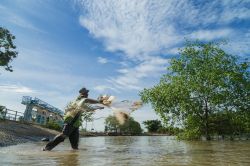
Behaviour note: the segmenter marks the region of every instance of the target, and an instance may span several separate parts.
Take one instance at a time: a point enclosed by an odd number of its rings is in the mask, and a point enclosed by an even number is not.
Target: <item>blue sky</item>
[[[90,97],[95,98],[103,92],[117,96],[118,100],[128,99],[132,100],[139,99],[138,92],[144,88],[151,87],[159,81],[161,75],[165,72],[171,58],[178,56],[178,48],[182,48],[186,38],[190,40],[197,39],[204,41],[215,41],[223,39],[228,40],[228,45],[224,46],[225,50],[242,58],[250,57],[250,0],[243,0],[216,0],[212,1],[196,0],[183,0],[179,1],[173,0],[138,0],[108,0],[104,1],[96,0],[18,0],[0,0],[0,26],[7,28],[17,37],[15,41],[19,55],[11,64],[14,70],[13,74],[0,69],[0,104],[4,105],[11,109],[22,111],[26,108],[21,103],[22,96],[27,95],[40,98],[61,109],[77,95],[79,88],[86,86],[90,91]],[[133,114],[134,119],[140,122],[145,120],[158,118],[148,105]],[[96,113],[95,117],[108,116],[112,112],[105,110]],[[97,130],[103,130],[103,118],[94,123]]]

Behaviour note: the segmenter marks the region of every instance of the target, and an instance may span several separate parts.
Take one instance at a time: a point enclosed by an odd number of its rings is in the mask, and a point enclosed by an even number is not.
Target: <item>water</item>
[[[250,141],[213,141],[209,142],[203,141],[176,141],[173,137],[161,136],[146,137],[140,136],[138,137],[93,137],[81,138],[80,143],[80,149],[77,151],[71,150],[69,142],[68,140],[59,145],[52,152],[44,152],[40,149],[46,144],[42,142],[38,143],[29,143],[13,146],[0,148],[0,165],[59,165],[69,165],[104,166],[108,165],[121,166],[136,166],[140,165],[147,166],[186,165],[215,165],[213,166],[221,165],[250,165]]]

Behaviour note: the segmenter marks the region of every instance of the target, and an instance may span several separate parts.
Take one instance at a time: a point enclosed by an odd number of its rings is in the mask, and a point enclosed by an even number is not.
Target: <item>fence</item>
[[[6,119],[16,121],[21,121],[23,119],[24,113],[12,110],[5,108],[7,109],[2,110],[0,113],[0,119],[3,118],[1,119]]]

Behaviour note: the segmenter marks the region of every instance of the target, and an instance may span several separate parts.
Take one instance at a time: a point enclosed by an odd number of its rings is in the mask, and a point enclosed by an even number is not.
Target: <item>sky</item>
[[[0,67],[0,104],[10,109],[23,112],[26,108],[21,103],[22,96],[30,96],[39,98],[62,110],[64,109],[68,102],[74,99],[78,94],[78,90],[82,87],[86,87],[90,90],[89,97],[96,98],[101,94],[115,95],[117,100],[140,100],[138,93],[145,88],[150,88],[158,83],[162,75],[167,72],[167,68],[171,59],[178,57],[178,49],[183,48],[186,40],[216,41],[225,40],[229,43],[222,48],[241,59],[250,58],[250,0],[178,0],[107,0],[103,1],[95,0],[0,0],[0,26],[8,29],[16,37],[15,42],[19,55],[11,64],[15,72],[8,72]],[[133,113],[132,118],[141,123],[146,120],[159,119],[159,116],[155,114],[150,105],[146,105]],[[88,127],[92,127],[101,132],[104,128],[104,118],[113,113],[107,109],[96,112],[94,117],[99,119]]]

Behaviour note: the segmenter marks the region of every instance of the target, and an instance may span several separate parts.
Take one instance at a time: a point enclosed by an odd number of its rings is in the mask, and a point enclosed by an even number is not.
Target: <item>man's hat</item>
[[[80,93],[88,93],[90,91],[84,87],[80,89],[79,92]]]

